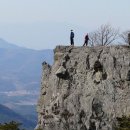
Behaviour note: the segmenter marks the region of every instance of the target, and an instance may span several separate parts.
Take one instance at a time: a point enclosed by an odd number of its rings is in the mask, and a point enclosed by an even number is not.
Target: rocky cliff
[[[45,62],[43,62],[43,73],[41,83],[41,93],[37,108],[38,116],[38,124],[36,129],[47,130],[114,130],[115,125],[117,117],[121,117],[123,115],[130,115],[130,48],[126,46],[120,46],[98,47],[73,47],[57,46],[54,52],[54,62],[53,66],[51,66]]]

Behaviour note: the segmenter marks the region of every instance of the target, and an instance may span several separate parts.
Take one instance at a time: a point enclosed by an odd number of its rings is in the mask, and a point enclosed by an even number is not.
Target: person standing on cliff
[[[128,43],[130,47],[130,33],[128,33]]]
[[[89,38],[88,33],[85,37],[85,40],[83,46],[85,46],[86,45],[87,47]]]
[[[74,34],[73,30],[71,30],[70,37],[70,44],[74,46]]]

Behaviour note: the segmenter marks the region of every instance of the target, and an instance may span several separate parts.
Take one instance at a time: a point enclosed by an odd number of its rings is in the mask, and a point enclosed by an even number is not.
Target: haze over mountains
[[[0,88],[0,104],[2,104],[10,108],[16,112],[26,116],[27,117],[36,121],[36,115],[35,106],[37,102],[39,93],[40,85],[40,80],[42,69],[42,65],[41,65],[43,61],[48,61],[51,65],[53,61],[53,51],[51,50],[34,50],[21,47],[11,44],[6,41],[2,39],[0,39]]]
[[[0,25],[0,36],[7,38],[8,41],[12,41],[18,45],[23,46],[30,47],[30,46],[35,49],[35,48],[39,50],[41,48],[56,48],[54,47],[58,44],[63,45],[67,45],[71,44],[69,42],[70,30],[73,29],[75,33],[75,41],[76,45],[82,45],[84,41],[84,36],[91,31],[96,29],[98,26],[95,25],[95,24],[91,26],[85,25],[87,26],[83,27],[76,25],[68,23],[55,22],[45,21],[47,22],[42,22],[23,24],[18,23],[16,24],[4,24]]]

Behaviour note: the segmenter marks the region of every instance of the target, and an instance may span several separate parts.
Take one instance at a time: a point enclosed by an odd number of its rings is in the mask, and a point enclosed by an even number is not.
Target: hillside
[[[35,125],[35,123],[28,120],[24,117],[19,114],[18,114],[12,110],[0,104],[0,123],[5,123],[6,121],[6,123],[11,121],[15,121],[21,123],[22,123],[22,127],[23,127],[29,130],[33,130],[33,129]]]
[[[41,89],[40,94],[40,98],[38,102],[37,108],[38,114],[38,124],[36,130],[40,128],[42,130],[115,130],[115,126],[117,125],[117,119],[119,119],[123,116],[130,116],[130,48],[127,46],[108,46],[86,47],[60,46],[57,46],[54,52],[54,63],[52,66],[44,62],[43,65],[43,71]]]
[[[39,92],[40,81],[41,73],[42,68],[41,70],[43,60],[47,60],[51,65],[53,61],[53,51],[51,50],[34,50],[21,47],[17,46],[2,39],[0,39],[0,57],[1,55],[0,62],[0,104],[6,105],[7,106],[17,112],[25,116],[26,116],[36,122],[37,116],[35,109],[35,106],[38,98]],[[25,108],[23,109],[20,108]]]

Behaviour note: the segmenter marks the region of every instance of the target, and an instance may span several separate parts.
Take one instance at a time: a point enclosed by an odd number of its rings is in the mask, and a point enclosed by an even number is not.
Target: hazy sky
[[[122,31],[130,29],[130,0],[0,0],[0,37],[8,41],[16,44],[22,46],[35,49],[41,49],[54,48],[58,44],[66,45],[69,44],[69,37],[70,29],[74,29],[76,36],[75,41],[78,45],[82,44],[85,33],[92,31],[98,28],[100,25],[108,23],[115,27],[120,27]]]

